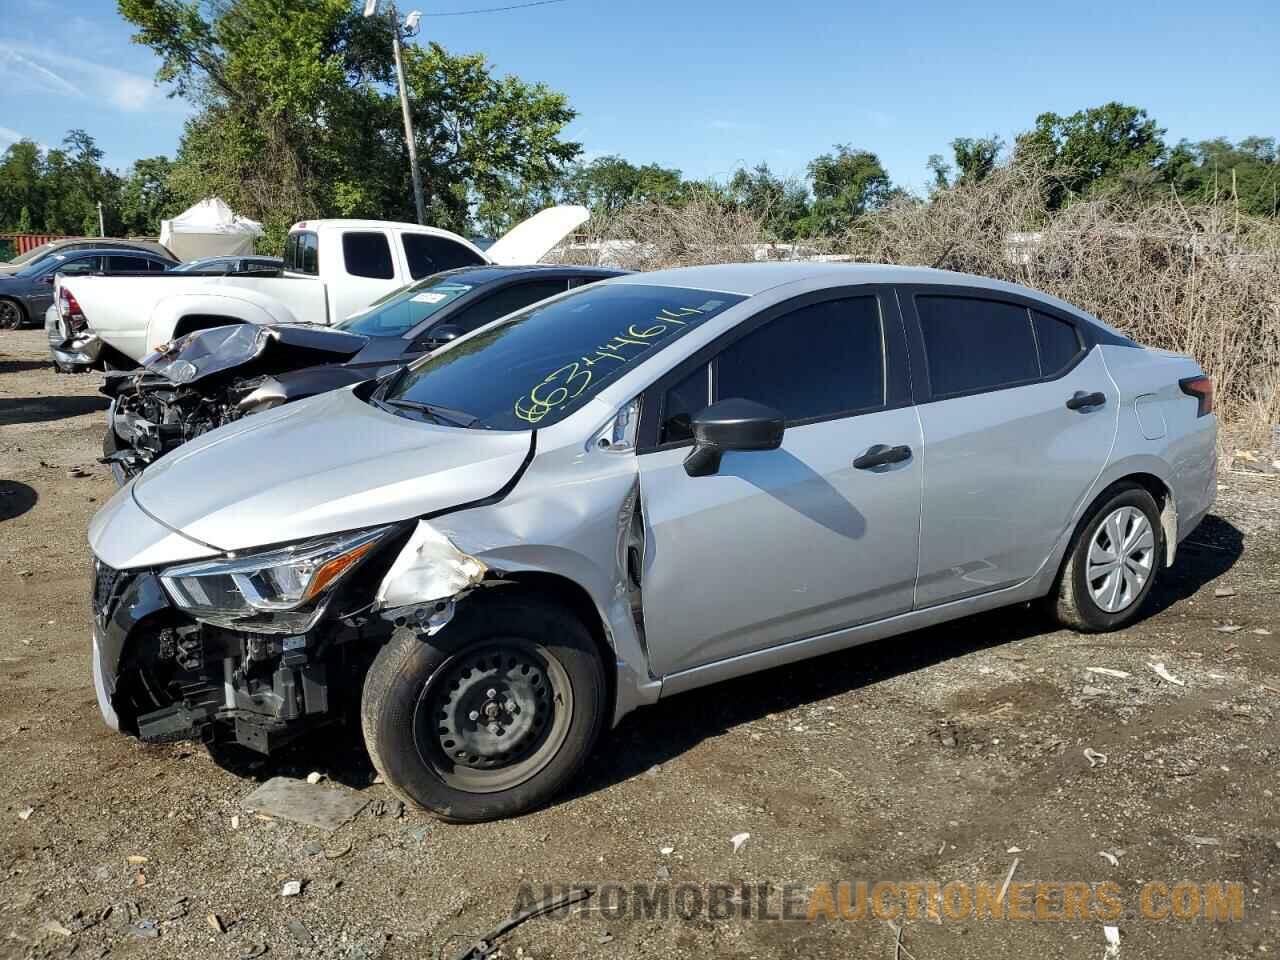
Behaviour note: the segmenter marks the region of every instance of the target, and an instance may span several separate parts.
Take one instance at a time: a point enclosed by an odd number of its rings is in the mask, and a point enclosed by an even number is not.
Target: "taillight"
[[[64,286],[60,287],[58,309],[60,315],[66,322],[69,329],[77,332],[87,328],[87,320],[81,308],[73,294]]]
[[[1195,397],[1198,402],[1197,416],[1201,417],[1213,412],[1214,402],[1214,387],[1213,380],[1206,376],[1198,376],[1180,380],[1179,385],[1182,391],[1189,396]]]

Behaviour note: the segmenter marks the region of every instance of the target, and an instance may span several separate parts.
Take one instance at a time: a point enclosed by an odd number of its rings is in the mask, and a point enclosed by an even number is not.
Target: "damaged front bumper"
[[[95,560],[93,655],[92,668],[96,695],[104,721],[113,729],[153,743],[187,740],[234,742],[267,754],[305,733],[338,717],[327,680],[334,663],[343,659],[346,645],[336,646],[342,626],[333,624],[301,636],[251,634],[207,626],[188,619],[173,607],[153,571],[116,571]]]
[[[67,323],[59,314],[55,305],[47,309],[45,316],[45,327],[51,355],[56,364],[63,368],[89,368],[96,364],[99,360],[103,346],[101,339],[89,330],[73,331],[69,329]]]

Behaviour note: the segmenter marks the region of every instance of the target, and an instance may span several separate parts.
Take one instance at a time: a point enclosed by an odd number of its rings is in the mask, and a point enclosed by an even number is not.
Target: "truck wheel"
[[[1053,592],[1048,597],[1059,624],[1083,632],[1102,632],[1121,629],[1134,621],[1153,586],[1165,553],[1164,534],[1156,501],[1146,489],[1136,484],[1121,483],[1104,492],[1095,502],[1073,541]]]
[[[403,798],[450,822],[477,822],[516,815],[542,805],[559,792],[579,772],[603,726],[607,697],[603,663],[585,626],[564,608],[512,588],[500,587],[460,602],[453,620],[432,638],[401,626],[377,656],[365,679],[362,703],[362,728],[372,762],[384,779]]]
[[[26,315],[22,306],[14,300],[4,298],[0,298],[0,329],[18,329],[26,323]]]

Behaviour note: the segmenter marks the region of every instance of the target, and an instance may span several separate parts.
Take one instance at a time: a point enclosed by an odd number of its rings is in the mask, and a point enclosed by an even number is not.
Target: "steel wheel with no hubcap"
[[[446,661],[425,684],[414,713],[414,740],[420,758],[449,786],[469,792],[488,793],[509,789],[528,780],[546,766],[564,743],[573,713],[572,689],[565,669],[549,651],[537,644],[512,638],[460,653]]]
[[[1154,556],[1155,538],[1150,522],[1142,511],[1132,506],[1123,506],[1109,513],[1095,531],[1089,548],[1086,576],[1092,600],[1106,613],[1117,613],[1129,607],[1140,595],[1151,574]]]

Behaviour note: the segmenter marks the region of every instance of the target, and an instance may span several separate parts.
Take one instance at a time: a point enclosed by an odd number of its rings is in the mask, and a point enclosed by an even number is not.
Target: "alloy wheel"
[[[0,329],[17,329],[21,326],[22,320],[22,314],[19,307],[11,301],[7,300],[0,300]]]
[[[1126,609],[1136,601],[1151,576],[1155,549],[1155,536],[1149,520],[1142,511],[1132,506],[1123,506],[1109,513],[1095,531],[1089,547],[1086,576],[1092,600],[1105,612],[1114,614]]]

